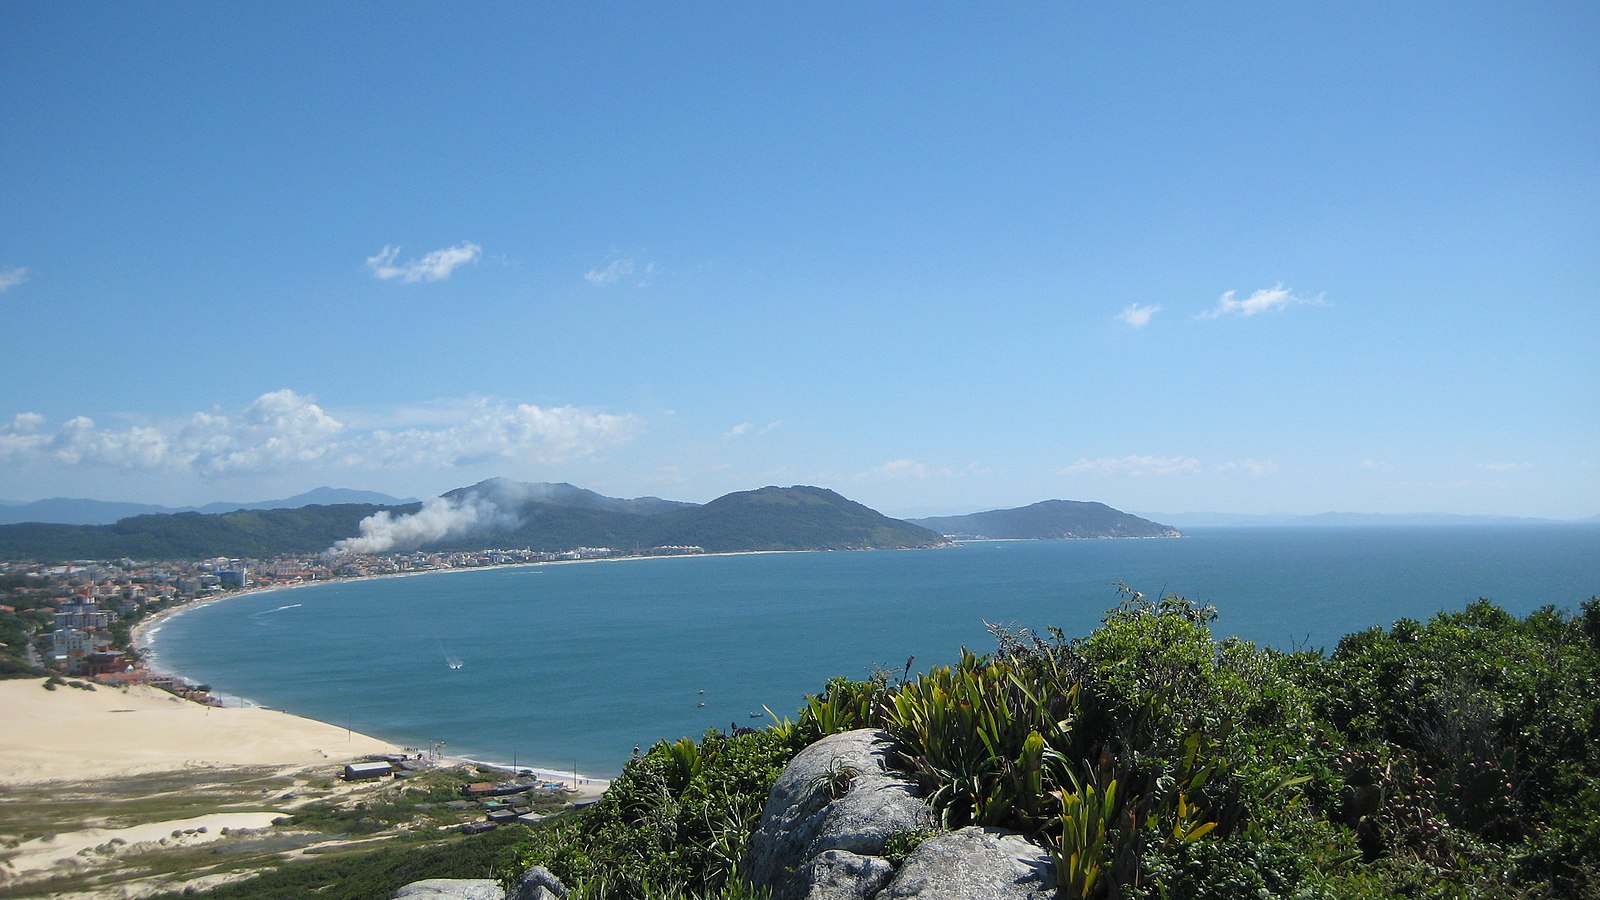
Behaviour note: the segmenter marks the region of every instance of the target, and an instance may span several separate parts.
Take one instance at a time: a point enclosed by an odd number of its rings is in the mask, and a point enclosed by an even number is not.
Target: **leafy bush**
[[[956,663],[910,679],[833,680],[807,700],[796,721],[776,719],[766,730],[659,743],[629,765],[599,805],[533,835],[519,862],[549,866],[583,897],[744,897],[736,868],[773,781],[793,754],[823,735],[860,727],[884,727],[945,826],[996,825],[1029,833],[1052,853],[1063,897],[1144,900],[1225,897],[1363,898],[1600,898],[1600,624],[1600,599],[1588,601],[1578,617],[1548,607],[1519,620],[1489,603],[1346,636],[1333,654],[1285,653],[1211,635],[1214,610],[1171,595],[1155,601],[1127,588],[1098,630],[1080,639],[995,628],[996,652],[982,657],[964,649]],[[885,853],[898,865],[928,833],[897,835]],[[846,784],[854,774],[841,769],[823,776]]]
[[[740,730],[731,736],[710,730],[699,743],[686,739],[655,744],[648,752],[630,761],[599,803],[554,829],[546,830],[521,855],[520,866],[543,865],[588,897],[705,896],[743,896],[736,867],[772,786],[785,764],[807,743],[792,729]]]

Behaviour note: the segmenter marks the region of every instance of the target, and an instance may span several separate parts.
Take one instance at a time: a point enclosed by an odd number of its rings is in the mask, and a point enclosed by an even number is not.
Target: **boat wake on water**
[[[445,649],[441,643],[440,648],[447,666],[452,670],[458,670],[464,667],[464,661],[459,657]]]

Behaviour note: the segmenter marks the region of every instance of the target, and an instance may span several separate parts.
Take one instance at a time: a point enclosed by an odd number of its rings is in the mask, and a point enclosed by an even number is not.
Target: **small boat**
[[[749,713],[749,718],[755,719],[761,717],[761,713],[754,712]]]
[[[707,704],[703,701],[699,701],[697,705],[699,707],[705,707],[706,705]]]

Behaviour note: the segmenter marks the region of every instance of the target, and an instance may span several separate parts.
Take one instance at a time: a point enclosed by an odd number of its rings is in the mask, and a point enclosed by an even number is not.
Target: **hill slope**
[[[927,546],[943,542],[939,533],[886,516],[827,489],[808,486],[770,487],[729,494],[698,507],[664,514],[655,519],[651,544],[695,544],[709,551],[892,548]]]
[[[998,539],[1080,539],[1182,536],[1178,529],[1125,513],[1098,502],[1048,500],[1019,508],[993,510],[961,516],[944,516],[910,520],[915,524],[947,534]]]

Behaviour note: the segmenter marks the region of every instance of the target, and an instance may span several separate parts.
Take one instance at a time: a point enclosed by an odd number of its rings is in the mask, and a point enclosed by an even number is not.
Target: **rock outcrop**
[[[772,900],[1050,900],[1057,893],[1054,865],[1047,851],[1022,835],[993,828],[970,827],[926,837],[897,867],[882,855],[892,836],[934,830],[936,819],[930,806],[919,797],[916,783],[888,765],[894,743],[884,731],[860,730],[828,736],[802,751],[786,767],[774,784],[740,866],[744,879],[771,890]],[[569,893],[560,880],[541,866],[525,871],[509,895],[491,880],[437,879],[412,883],[393,896],[395,900],[564,900]]]
[[[1052,860],[1044,849],[1016,833],[990,828],[969,827],[927,839],[906,859],[885,889],[873,896],[875,900],[942,900],[959,897],[965,900],[1052,900],[1056,895],[1056,882]]]
[[[787,766],[774,785],[740,870],[751,882],[773,888],[773,900],[801,900],[808,897],[869,897],[883,882],[886,869],[865,859],[879,857],[888,838],[895,833],[929,829],[935,822],[930,808],[917,795],[916,785],[907,777],[886,765],[893,744],[885,732],[860,730],[827,736],[799,753]],[[831,850],[842,853],[818,859]],[[810,893],[814,882],[819,892]]]
[[[522,873],[515,890],[507,900],[564,900],[568,895],[567,888],[556,876],[543,866],[535,866]]]
[[[391,900],[564,900],[568,895],[567,887],[547,869],[541,866],[536,866],[524,871],[510,895],[493,879],[431,879],[409,883],[394,894]]]
[[[429,879],[406,884],[393,895],[392,900],[506,900],[505,890],[493,879]]]
[[[893,742],[882,731],[862,730],[828,736],[795,756],[775,783],[740,869],[752,883],[772,888],[773,900],[1041,900],[1054,897],[1056,883],[1049,853],[1021,835],[992,828],[967,828],[927,838],[897,868],[881,856],[887,839],[898,833],[931,830],[936,820],[930,807],[920,799],[914,782],[888,765]]]

